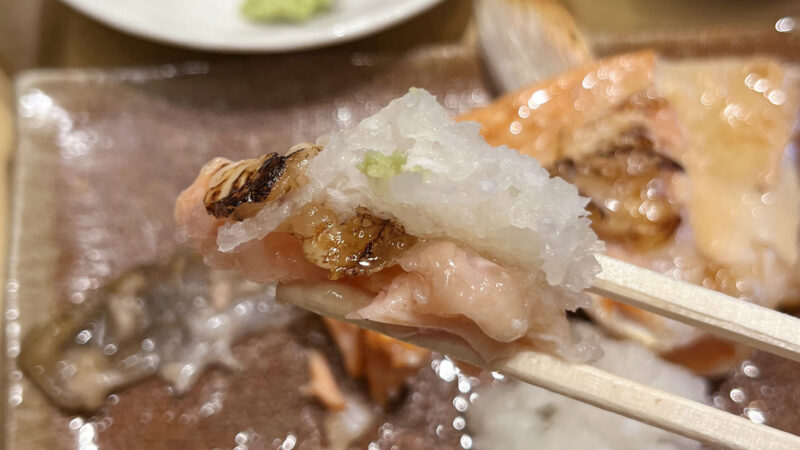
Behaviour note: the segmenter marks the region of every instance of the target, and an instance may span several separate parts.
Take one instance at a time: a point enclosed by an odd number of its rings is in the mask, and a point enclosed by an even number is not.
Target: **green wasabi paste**
[[[367,150],[363,161],[356,166],[361,172],[370,177],[375,178],[388,179],[393,177],[402,173],[421,173],[426,181],[430,174],[429,170],[417,165],[409,169],[403,167],[407,162],[407,153],[400,150],[396,150],[390,155],[385,155],[379,151],[371,150]]]
[[[421,173],[423,176],[423,180],[427,181],[430,176],[431,172],[429,169],[426,169],[419,165],[416,165],[410,169],[404,171],[407,171],[405,172],[417,173]]]
[[[296,23],[306,21],[315,15],[321,12],[326,11],[331,7],[332,0],[245,0],[241,7],[242,14],[249,19],[264,22],[292,22]]]
[[[370,177],[388,179],[397,175],[403,172],[402,168],[407,162],[407,153],[400,150],[395,151],[390,155],[385,155],[378,151],[372,150],[367,150],[363,161],[356,166],[360,171]]]

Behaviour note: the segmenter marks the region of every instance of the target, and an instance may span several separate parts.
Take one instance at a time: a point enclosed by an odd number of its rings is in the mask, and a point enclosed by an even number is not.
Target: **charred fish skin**
[[[275,201],[305,183],[304,174],[308,162],[323,149],[313,144],[299,144],[291,149],[286,156],[275,153],[270,153],[256,159],[249,159],[223,165],[212,178],[209,188],[205,196],[204,201],[207,212],[217,218],[229,218],[239,221],[255,214],[258,210],[258,205]]]
[[[281,225],[281,230],[287,231],[301,241],[305,258],[316,266],[330,271],[329,278],[333,280],[375,273],[392,264],[395,259],[416,242],[395,220],[376,217],[367,208],[359,207],[351,217],[339,217],[323,204],[310,204]],[[307,183],[305,172],[308,162],[323,149],[311,144],[298,144],[285,157],[272,152],[259,158],[228,163],[220,167],[212,177],[204,198],[207,213],[219,219],[241,221],[256,214],[264,204],[280,201],[283,196]]]
[[[417,242],[416,238],[406,233],[403,227],[393,219],[385,219],[377,217],[364,207],[357,207],[354,215],[343,220],[329,208],[322,204],[311,203],[302,208],[299,212],[281,225],[280,229],[289,232],[300,241],[305,258],[316,266],[329,271],[328,279],[335,280],[376,273],[393,264],[399,256]]]
[[[597,155],[592,162],[561,161],[554,169],[555,174],[577,185],[581,193],[589,197],[591,202],[587,205],[593,228],[602,238],[622,243],[638,249],[647,249],[663,243],[674,233],[681,221],[679,206],[670,201],[667,192],[668,176],[657,174],[651,177],[646,173],[639,176],[621,177],[615,181],[609,182],[600,178],[600,173],[615,171],[623,164],[618,159],[645,155],[625,156],[637,152],[629,150],[617,150],[609,154]],[[669,162],[653,160],[653,167],[667,167],[667,170],[675,170]],[[610,191],[617,190],[618,194],[602,195],[599,191]],[[638,200],[638,202],[626,200],[627,196]]]
[[[632,96],[606,117],[590,123],[575,132],[573,139],[562,143],[561,156],[548,169],[552,175],[560,177],[577,186],[581,194],[590,198],[589,210],[593,228],[601,238],[617,242],[638,250],[645,250],[660,245],[674,233],[681,221],[679,204],[672,197],[670,186],[673,175],[683,173],[684,168],[670,157],[669,145],[677,145],[654,132],[653,121],[660,111],[666,111],[670,106],[661,98],[650,98],[640,93]],[[588,137],[585,141],[579,140],[581,136]]]
[[[214,185],[207,193],[205,200],[206,207],[208,212],[218,218],[224,218],[232,215],[244,203],[260,203],[267,200],[286,169],[286,157],[272,153],[255,160],[246,160],[224,166],[217,175],[225,176],[223,180]]]
[[[330,279],[334,280],[375,273],[392,264],[396,258],[416,242],[416,238],[405,233],[403,227],[394,220],[377,218],[364,207],[357,209],[356,215],[347,220],[335,224],[331,223],[312,237],[298,236],[303,243],[303,249],[307,259],[318,266],[330,270]]]
[[[580,192],[591,199],[587,208],[591,214],[593,228],[602,238],[624,243],[635,248],[644,249],[658,245],[672,235],[681,221],[679,205],[671,201],[668,186],[671,174],[683,171],[677,163],[655,153],[632,147],[623,147],[595,154],[579,160],[565,159],[558,161],[551,170],[553,174],[561,177],[577,186]]]

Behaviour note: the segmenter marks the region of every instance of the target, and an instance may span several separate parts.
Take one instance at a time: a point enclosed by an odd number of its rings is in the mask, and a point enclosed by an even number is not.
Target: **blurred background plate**
[[[62,0],[67,4],[108,25],[134,35],[189,48],[217,51],[252,52],[280,52],[318,47],[348,41],[383,29],[415,15],[436,4],[442,0],[335,0],[332,10],[302,24],[261,24],[248,21],[240,12],[241,0],[142,0],[122,2],[118,0]]]

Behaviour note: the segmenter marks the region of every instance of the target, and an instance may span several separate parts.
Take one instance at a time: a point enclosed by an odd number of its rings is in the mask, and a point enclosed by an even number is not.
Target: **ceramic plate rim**
[[[197,50],[243,53],[254,52],[272,52],[276,53],[303,50],[343,43],[380,31],[414,16],[442,2],[444,0],[398,0],[389,8],[379,13],[360,14],[337,22],[336,27],[322,28],[316,32],[297,36],[296,32],[288,36],[279,32],[269,31],[252,39],[233,41],[222,36],[211,36],[199,39],[195,36],[188,36],[176,29],[163,29],[127,19],[121,14],[109,13],[103,9],[94,7],[96,0],[61,0],[78,11],[106,25],[132,35],[164,43]]]

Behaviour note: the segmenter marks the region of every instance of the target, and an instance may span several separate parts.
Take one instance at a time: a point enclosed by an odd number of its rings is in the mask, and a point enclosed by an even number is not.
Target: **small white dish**
[[[197,49],[228,52],[276,52],[306,49],[343,42],[376,32],[415,15],[436,4],[442,0],[335,0],[331,10],[301,24],[263,24],[249,21],[240,13],[241,0],[62,0],[76,9],[110,26],[131,34],[179,46]]]

